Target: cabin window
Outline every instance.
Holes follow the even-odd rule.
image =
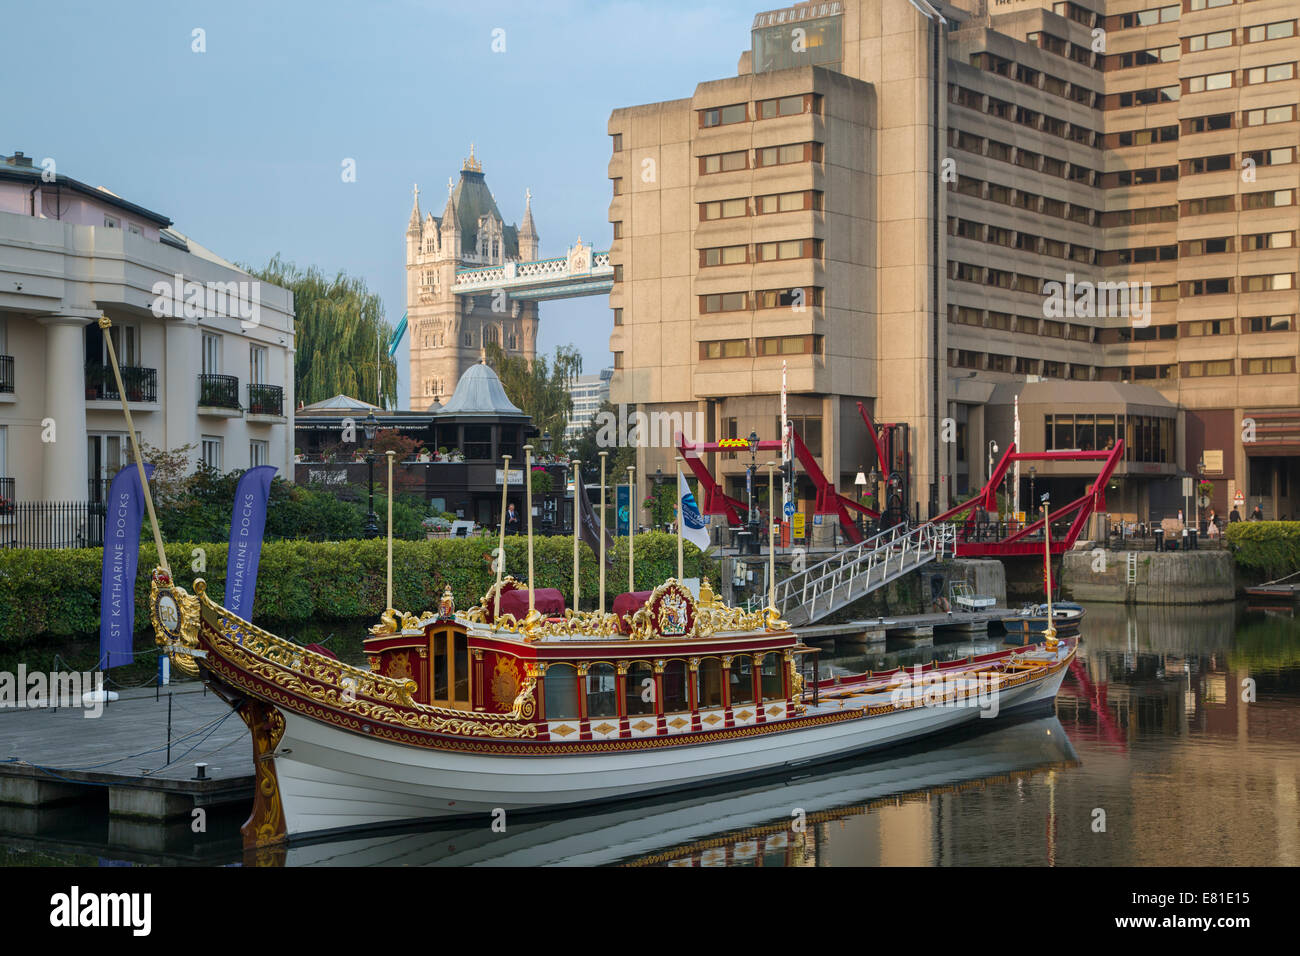
[[[784,699],[784,683],[782,669],[782,655],[776,651],[764,656],[760,667],[761,689],[763,701]]]
[[[614,666],[608,663],[599,663],[590,665],[587,676],[587,716],[591,718],[602,717],[618,717],[618,703],[616,693],[616,678]]]
[[[625,678],[625,712],[627,716],[652,715],[656,714],[656,703],[654,693],[654,675],[652,666],[645,662],[634,662],[629,665]]]
[[[429,652],[431,664],[432,688],[430,703],[439,706],[467,709],[471,708],[470,671],[467,634],[462,630],[449,627],[436,630],[431,634]]]
[[[690,710],[687,681],[688,673],[687,663],[681,659],[667,662],[662,675],[663,681],[663,712],[667,713]]]
[[[748,654],[734,656],[731,662],[729,683],[730,691],[730,702],[732,706],[743,704],[754,704],[753,674],[752,661]]]
[[[545,719],[550,720],[579,718],[578,686],[576,669],[573,665],[557,663],[548,665],[544,675],[545,693]]]
[[[724,675],[721,659],[712,657],[701,660],[698,673],[698,707],[702,708],[723,706],[723,679]]]

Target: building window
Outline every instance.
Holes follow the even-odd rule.
[[[700,360],[732,358],[742,358],[748,356],[748,340],[743,339],[705,341],[700,343]]]
[[[104,228],[114,228],[112,229],[120,228],[120,222],[117,218],[105,215],[103,221]]]
[[[812,110],[812,94],[801,94],[760,101],[756,104],[757,118],[761,120],[800,114]]]
[[[1295,315],[1275,315],[1273,316],[1258,316],[1242,317],[1243,331],[1250,333],[1277,332],[1290,331],[1295,328]]]
[[[614,362],[613,367],[616,369],[622,369],[624,366],[624,353],[621,351],[615,351],[613,355]]]
[[[748,120],[748,104],[742,103],[718,108],[703,110],[699,111],[699,125],[703,128],[708,128],[745,122]]]
[[[703,314],[738,311],[745,311],[747,307],[747,293],[741,292],[729,293],[700,296],[700,310]]]
[[[1283,291],[1295,289],[1295,274],[1277,274],[1242,276],[1242,293],[1273,291]]]
[[[615,221],[613,224],[613,237],[615,240],[619,240],[623,238],[623,221]]]
[[[472,332],[464,332],[464,345],[467,347],[472,347],[473,343],[474,337]]]
[[[269,442],[262,440],[252,440],[249,447],[250,451],[249,459],[250,461],[250,467],[256,467],[268,464],[269,458]]]
[[[1183,323],[1182,335],[1192,337],[1201,337],[1226,334],[1232,334],[1233,328],[1233,319],[1216,319],[1214,320],[1200,320]]]
[[[700,250],[700,267],[708,267],[726,265],[743,264],[748,262],[748,245],[743,245],[709,248]]]
[[[822,191],[802,191],[788,193],[767,195],[756,197],[755,204],[757,215],[763,215],[784,212],[810,210],[820,210],[822,206]]]
[[[1276,374],[1291,373],[1295,371],[1295,357],[1291,356],[1279,357],[1247,358],[1243,360],[1242,370],[1243,374]]]
[[[1284,105],[1258,109],[1243,111],[1243,126],[1250,127],[1290,122],[1295,119],[1296,105]]]
[[[203,332],[201,345],[202,351],[201,357],[203,374],[221,374],[222,367],[221,356],[221,336],[213,333]]]
[[[203,435],[201,439],[201,455],[202,461],[205,466],[218,472],[223,472],[223,439],[218,436],[211,436]]]
[[[770,290],[763,290],[755,293],[755,309],[818,307],[823,306],[823,289],[819,287],[797,287],[788,289]]]
[[[737,198],[728,200],[704,203],[700,203],[700,220],[705,221],[744,217],[748,215],[749,209],[748,198]]]
[[[1247,27],[1244,34],[1246,43],[1262,42],[1268,40],[1291,37],[1296,34],[1296,20],[1291,20]]]
[[[623,133],[612,134],[612,152],[621,152],[623,148]]]
[[[267,373],[267,348],[263,346],[250,345],[250,368],[249,383],[256,385],[265,384]]]
[[[699,169],[701,176],[723,172],[743,170],[748,168],[748,150],[718,154],[706,155],[699,158]]]
[[[822,335],[799,335],[794,336],[769,337],[756,339],[757,354],[761,356],[791,355],[800,354],[821,354]]]
[[[820,258],[819,240],[806,239],[802,240],[790,240],[778,242],[760,243],[755,246],[757,262],[763,262],[807,258]]]
[[[782,146],[760,148],[755,150],[756,167],[761,168],[806,162],[821,162],[821,143],[802,143]]]
[[[1244,80],[1246,85],[1254,85],[1294,79],[1296,74],[1296,64],[1291,62],[1247,69],[1244,73]]]
[[[1246,252],[1268,250],[1273,249],[1292,248],[1295,244],[1295,232],[1291,231],[1242,235],[1242,251]]]
[[[1287,189],[1242,194],[1242,210],[1247,210],[1290,206],[1294,204],[1294,190]]]
[[[1183,363],[1182,370],[1183,376],[1191,378],[1198,377],[1216,377],[1233,375],[1234,362],[1230,359],[1210,361],[1199,361]]]
[[[611,180],[612,184],[613,196],[621,196],[623,192],[623,181],[622,177],[616,177]]]

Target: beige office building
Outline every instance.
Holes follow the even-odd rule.
[[[858,401],[880,422],[907,423],[911,502],[938,507],[984,482],[990,441],[1004,449],[1012,437],[1012,403],[1020,397],[1021,448],[1099,448],[1122,436],[1128,447],[1108,503],[1112,511],[1150,512],[1182,506],[1179,476],[1203,470],[1221,515],[1239,490],[1271,516],[1295,515],[1300,502],[1300,378],[1297,374],[1297,122],[1299,38],[1293,0],[1190,0],[1162,6],[1127,0],[1110,2],[835,0],[758,13],[736,77],[700,83],[686,99],[616,110],[609,120],[615,369],[610,398],[656,411],[702,414],[709,437],[777,436],[782,366],[786,362],[790,418],[843,492],[872,459]],[[647,447],[639,455],[643,474],[671,467],[671,449]],[[1043,477],[1081,484],[1087,468],[1049,465]],[[715,463],[738,492],[747,456]]]

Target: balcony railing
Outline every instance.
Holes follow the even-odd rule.
[[[239,378],[233,376],[214,374],[199,374],[200,393],[198,405],[203,407],[226,408],[236,410],[240,409],[238,397]]]
[[[0,355],[0,393],[13,393],[15,389],[14,362],[14,357],[7,355]]]
[[[103,546],[104,536],[105,509],[102,504],[82,501],[58,502],[15,502],[6,498],[7,504],[0,504],[0,547],[46,549],[94,547]]]
[[[128,402],[157,403],[157,369],[125,366],[120,368],[123,386],[126,390]],[[120,401],[120,395],[111,369],[107,366],[91,365],[85,368],[86,400],[105,400]]]
[[[15,479],[10,477],[0,477],[0,517],[7,513],[6,509],[11,508],[15,500],[16,491],[15,484]]]
[[[247,413],[253,415],[283,416],[283,390],[281,386],[251,383],[247,386],[248,392]]]

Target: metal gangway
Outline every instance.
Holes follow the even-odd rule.
[[[933,560],[952,554],[955,542],[955,527],[946,523],[927,523],[910,529],[897,525],[847,548],[828,559],[813,565],[777,584],[776,604],[785,620],[794,627],[811,624]]]

